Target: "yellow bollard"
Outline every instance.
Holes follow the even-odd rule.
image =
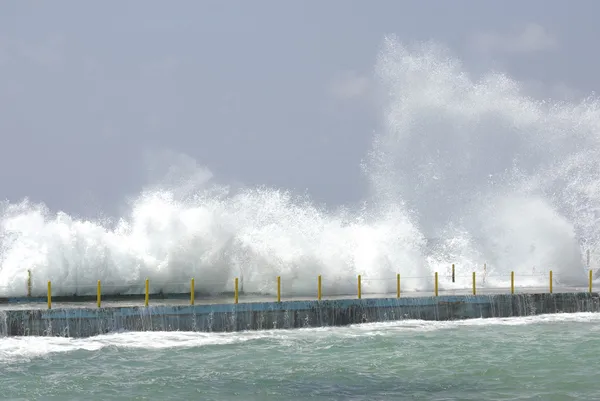
[[[551,269],[549,272],[549,293],[552,293],[553,291],[553,273]]]
[[[97,307],[100,308],[101,306],[101,282],[99,279],[97,282]]]
[[[239,299],[238,284],[238,278],[236,277],[234,281],[234,303],[237,304],[238,304]]]
[[[27,297],[31,297],[32,282],[31,277],[31,271],[29,270],[27,270],[28,275],[27,280]]]
[[[397,281],[396,285],[397,283],[397,298],[400,298],[400,274],[397,274],[396,281]]]
[[[47,286],[47,301],[48,309],[51,309],[52,303],[52,294],[51,285],[51,281],[48,281]]]
[[[434,279],[434,294],[437,298],[438,294],[438,272],[435,272]]]
[[[514,290],[515,286],[514,288],[514,271],[511,271],[511,294],[514,294],[515,291]]]
[[[149,305],[149,279],[146,279],[145,282],[145,306],[148,307]]]
[[[472,275],[472,291],[473,295],[476,295],[476,272],[473,272]]]
[[[277,276],[277,301],[278,303],[281,302],[281,277],[279,276]]]
[[[361,281],[361,275],[358,275],[358,299],[361,299],[362,294]]]
[[[322,278],[320,274],[318,277],[318,291],[317,296],[318,294],[318,300],[320,301],[322,298]]]
[[[195,282],[194,278],[192,278],[190,284],[190,305],[194,305],[195,303]]]
[[[592,293],[592,285],[593,273],[591,269],[589,271],[589,292]]]

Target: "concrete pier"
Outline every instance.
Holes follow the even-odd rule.
[[[182,331],[225,332],[249,330],[282,329],[348,325],[360,323],[393,321],[405,319],[442,320],[500,317],[514,317],[553,313],[600,312],[600,295],[595,292],[574,291],[570,292],[538,293],[463,295],[459,294],[434,296],[421,294],[398,298],[390,294],[373,294],[369,297],[360,299],[345,297],[321,300],[285,300],[273,303],[272,297],[257,296],[240,299],[238,305],[223,299],[212,299],[197,300],[195,305],[185,305],[183,299],[171,299],[155,300],[147,307],[122,301],[105,302],[100,308],[90,303],[74,302],[54,305],[48,310],[44,304],[34,303],[5,302],[0,308],[0,336],[52,336],[85,337],[112,332],[125,331]]]

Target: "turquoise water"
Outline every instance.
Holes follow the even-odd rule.
[[[0,338],[0,399],[5,400],[296,400],[302,399],[355,400],[600,400],[598,351],[600,347],[600,314],[581,313],[520,318],[438,322],[408,321],[335,328],[217,334],[175,332],[167,333],[121,333],[85,339],[50,338]]]

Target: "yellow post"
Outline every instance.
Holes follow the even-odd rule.
[[[320,274],[318,277],[318,300],[320,301],[322,298],[322,277]]]
[[[51,309],[52,303],[52,294],[51,285],[51,281],[48,281],[47,286],[47,299],[48,309]]]
[[[237,304],[238,304],[239,299],[238,284],[238,278],[236,277],[234,281],[234,303]]]
[[[476,295],[476,272],[473,272],[472,275],[472,291],[473,295]]]
[[[148,307],[149,305],[149,279],[146,279],[145,282],[145,306]]]
[[[281,302],[281,277],[279,276],[277,276],[277,301],[278,303]]]
[[[361,281],[361,275],[358,275],[358,299],[361,299],[362,294]]]
[[[195,303],[195,282],[194,278],[192,278],[190,284],[190,305],[194,305]]]
[[[592,293],[592,285],[593,273],[591,269],[589,271],[589,292]]]
[[[32,282],[31,279],[31,271],[29,270],[27,270],[28,275],[27,280],[27,297],[31,297]]]
[[[99,279],[97,282],[97,307],[100,308],[101,306],[101,282]]]
[[[553,291],[553,273],[551,269],[549,272],[549,293],[552,293]]]
[[[434,292],[435,296],[438,296],[438,272],[435,272],[434,279]]]
[[[514,294],[514,271],[511,271],[511,294]]]
[[[397,281],[396,285],[397,283],[397,298],[400,298],[400,274],[397,274],[396,281]]]

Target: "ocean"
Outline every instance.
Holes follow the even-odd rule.
[[[524,318],[486,319],[445,322],[403,321],[381,324],[367,324],[344,327],[233,333],[145,332],[116,333],[84,339],[29,337],[0,339],[0,399],[5,400],[302,400],[308,399],[345,400],[600,400],[600,384],[597,379],[598,364],[596,350],[600,348],[600,314],[577,313],[535,316]]]
[[[192,160],[168,169],[182,176],[150,184],[131,198],[121,215],[95,220],[51,208],[43,202],[8,200],[0,204],[0,297],[45,297],[51,280],[53,296],[94,295],[101,280],[103,295],[143,293],[146,278],[152,293],[188,292],[193,277],[198,292],[208,294],[232,293],[236,277],[245,292],[274,297],[280,276],[284,297],[315,296],[318,275],[323,277],[323,296],[357,294],[357,275],[362,275],[364,293],[396,293],[396,274],[402,274],[402,291],[432,291],[434,273],[440,272],[440,289],[470,288],[474,271],[478,278],[486,276],[487,289],[508,289],[513,271],[519,286],[548,288],[550,270],[559,285],[588,288],[588,268],[600,267],[600,102],[596,96],[571,101],[538,99],[522,84],[502,72],[475,74],[447,49],[433,42],[404,44],[394,35],[384,38],[371,75],[381,96],[381,113],[361,162],[363,197],[354,203],[325,205],[293,189],[228,184]],[[573,314],[525,318],[438,322],[407,321],[333,328],[222,334],[137,332],[113,334],[84,339],[54,338],[0,338],[0,400],[298,400],[302,399],[347,400],[600,400],[597,353],[600,348],[599,314]],[[447,269],[456,268],[456,282],[452,283]],[[244,168],[233,157],[225,162]],[[338,152],[346,152],[345,136]]]

